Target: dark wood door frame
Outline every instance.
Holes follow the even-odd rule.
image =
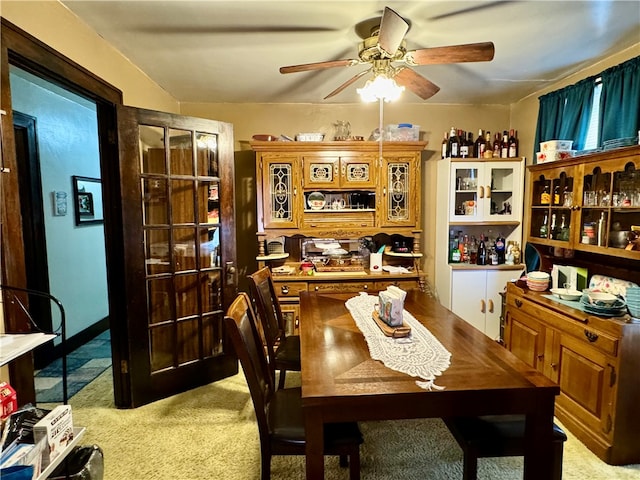
[[[25,258],[27,288],[44,292],[49,292],[49,284],[46,235],[44,221],[43,201],[40,162],[38,150],[36,118],[14,110],[13,113],[16,154],[20,195],[20,203],[23,222],[23,235],[25,251],[30,253]],[[53,331],[51,311],[48,302],[45,304],[37,298],[29,299],[30,313],[34,319],[37,319],[39,328],[46,331]],[[34,361],[36,369],[44,367],[54,356],[54,347],[53,342],[49,342],[34,352]]]
[[[84,97],[96,103],[104,201],[105,233],[107,249],[109,296],[109,309],[111,318],[125,318],[122,282],[124,275],[122,222],[120,217],[121,207],[119,186],[118,155],[116,132],[116,105],[122,104],[122,92],[3,18],[1,22],[0,61],[0,86],[1,104],[6,114],[1,115],[2,127],[2,160],[5,171],[0,174],[0,191],[3,206],[0,210],[2,261],[1,280],[3,284],[27,288],[27,266],[22,212],[16,155],[16,145],[13,128],[14,118],[11,108],[11,97],[9,75],[9,66],[14,65]],[[21,394],[20,403],[35,402],[32,359],[28,354],[9,365],[13,385]],[[114,365],[119,365],[121,357],[128,357],[128,347],[126,339],[112,335],[112,351]],[[12,314],[11,309],[5,309],[5,327],[10,331],[29,331],[29,326]],[[120,379],[118,375],[114,375],[114,395],[127,398],[126,386]]]

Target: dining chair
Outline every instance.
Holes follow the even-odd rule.
[[[468,417],[452,417],[443,419],[448,428],[463,451],[463,480],[477,480],[477,458],[515,456],[523,456],[525,448],[524,434],[525,428],[525,415],[492,415],[490,416]],[[548,480],[562,480],[563,443],[568,439],[563,430],[554,423],[553,428],[553,476]]]
[[[227,334],[231,340],[245,375],[254,406],[258,425],[261,449],[261,479],[266,480],[270,478],[271,459],[273,455],[304,455],[306,446],[304,420],[301,396],[301,388],[275,389],[271,368],[268,364],[264,349],[257,328],[256,320],[251,301],[246,293],[242,292],[236,298],[229,308],[224,320]],[[358,480],[360,476],[360,458],[359,447],[363,442],[363,437],[356,422],[344,423],[326,424],[324,434],[325,443],[324,450],[325,455],[340,455],[340,467],[350,466],[350,480]]]
[[[286,335],[286,326],[269,267],[264,267],[248,276],[252,295],[255,301],[263,332],[269,359],[274,369],[279,371],[278,388],[284,388],[285,383],[286,371],[301,371],[300,350],[300,337],[296,335]]]

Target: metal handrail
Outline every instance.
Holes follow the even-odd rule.
[[[62,375],[63,397],[63,404],[67,404],[68,400],[67,364],[66,339],[66,316],[64,307],[59,299],[49,293],[37,290],[0,284],[0,290],[6,290],[22,292],[32,295],[43,297],[48,299],[58,307],[60,312],[60,328],[62,359]],[[10,301],[17,302],[20,308],[25,314],[34,328],[41,332],[43,331],[37,324],[22,301],[12,292]],[[50,333],[57,335],[56,330]]]

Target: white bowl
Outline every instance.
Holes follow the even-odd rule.
[[[615,303],[619,298],[615,295],[604,292],[594,292],[587,290],[583,292],[587,295],[587,297],[590,303],[598,305],[611,305]]]
[[[552,294],[556,296],[561,299],[573,301],[576,301],[580,299],[582,295],[581,291],[563,288],[555,288],[550,290]]]
[[[550,277],[549,273],[540,271],[532,271],[534,272],[529,272],[526,277],[530,280],[546,280],[550,279]]]

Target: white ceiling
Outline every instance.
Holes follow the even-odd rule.
[[[359,38],[355,31],[355,24],[380,15],[387,5],[411,22],[411,27],[406,36],[407,49],[411,49],[491,41],[495,44],[495,56],[492,62],[418,66],[416,71],[441,87],[440,93],[425,101],[408,91],[403,94],[403,103],[511,103],[640,41],[640,0],[592,1],[328,1],[308,0],[286,1],[209,0],[193,1],[106,1],[62,0],[64,4],[180,102],[283,103],[359,103],[356,89],[366,82],[366,76],[329,100],[322,99],[341,84],[367,67],[361,65],[282,75],[278,70],[281,66],[357,57]]]

